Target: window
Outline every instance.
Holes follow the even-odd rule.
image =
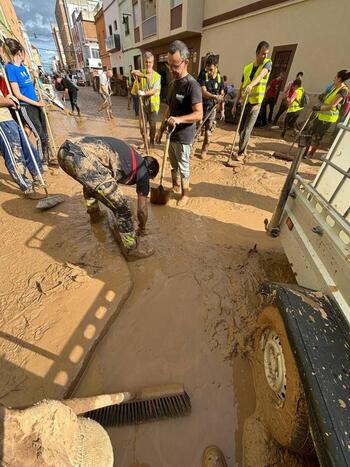
[[[117,26],[117,22],[118,21],[114,20],[114,30],[116,31],[118,29]]]
[[[125,34],[126,36],[130,34],[129,22],[129,18],[130,17],[126,16],[123,18],[125,29]]]
[[[170,5],[171,5],[171,9],[183,4],[183,0],[171,0]]]
[[[117,74],[117,68],[115,67],[113,67],[112,72],[113,72],[113,76],[116,76]]]
[[[109,25],[109,35],[111,36],[113,34],[112,25]]]
[[[99,50],[97,49],[93,49],[91,50],[92,52],[92,58],[99,59],[100,57]]]
[[[140,26],[140,15],[139,6],[138,2],[137,2],[133,4],[133,12],[134,28],[136,28]]]
[[[123,67],[120,67],[120,75],[124,76],[123,75]]]
[[[134,56],[134,69],[140,70],[142,68],[141,55],[138,55]]]

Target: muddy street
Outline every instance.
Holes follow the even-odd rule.
[[[132,390],[169,383],[183,383],[192,400],[192,414],[188,417],[129,427],[108,429],[114,449],[116,467],[197,467],[205,446],[216,444],[223,450],[229,467],[243,465],[242,437],[244,421],[255,412],[255,395],[249,360],[252,350],[252,338],[260,301],[257,291],[263,279],[293,283],[293,276],[278,240],[266,236],[263,219],[271,217],[282,185],[289,168],[289,163],[272,157],[273,152],[287,149],[286,143],[273,134],[258,132],[252,139],[247,164],[234,170],[224,167],[224,148],[232,139],[232,125],[220,124],[215,133],[207,161],[203,161],[193,154],[190,201],[185,208],[178,208],[173,198],[167,206],[151,206],[147,239],[156,251],[154,257],[126,264],[108,228],[107,216],[100,224],[91,225],[85,210],[80,186],[61,171],[52,171],[46,176],[51,192],[65,194],[65,203],[44,214],[36,212],[34,202],[20,198],[1,161],[1,262],[0,298],[3,311],[0,344],[2,355],[1,364],[4,377],[0,385],[1,403],[15,404],[24,397],[27,404],[45,397],[60,398],[72,393],[77,396]],[[72,139],[88,134],[113,136],[131,143],[141,143],[138,122],[127,108],[127,98],[112,97],[115,119],[109,122],[97,110],[101,98],[89,88],[81,88],[80,93],[82,116],[79,120],[51,110],[50,116],[58,146],[66,138]],[[311,177],[319,167],[303,163],[300,170],[306,178]],[[123,189],[135,207],[135,188]],[[157,146],[152,153],[161,158],[163,146]],[[170,186],[169,167],[165,183]]]

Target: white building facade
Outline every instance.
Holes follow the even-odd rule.
[[[121,26],[118,0],[103,0],[103,8],[106,31],[106,38],[105,42],[107,51],[110,57],[111,67],[113,71],[113,75],[121,74],[122,75],[124,71],[124,66],[121,39]]]

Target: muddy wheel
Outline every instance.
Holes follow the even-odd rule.
[[[300,378],[281,315],[276,306],[267,306],[258,318],[258,328],[255,340],[254,374],[257,403],[263,413],[263,422],[272,437],[281,445],[295,452],[302,454],[311,454],[314,450],[309,428],[309,423],[305,396]]]

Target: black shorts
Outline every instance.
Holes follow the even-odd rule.
[[[313,123],[311,131],[312,137],[312,145],[315,146],[319,146],[320,143],[322,139],[330,127],[331,126],[331,122],[322,121],[317,118],[316,118]]]

